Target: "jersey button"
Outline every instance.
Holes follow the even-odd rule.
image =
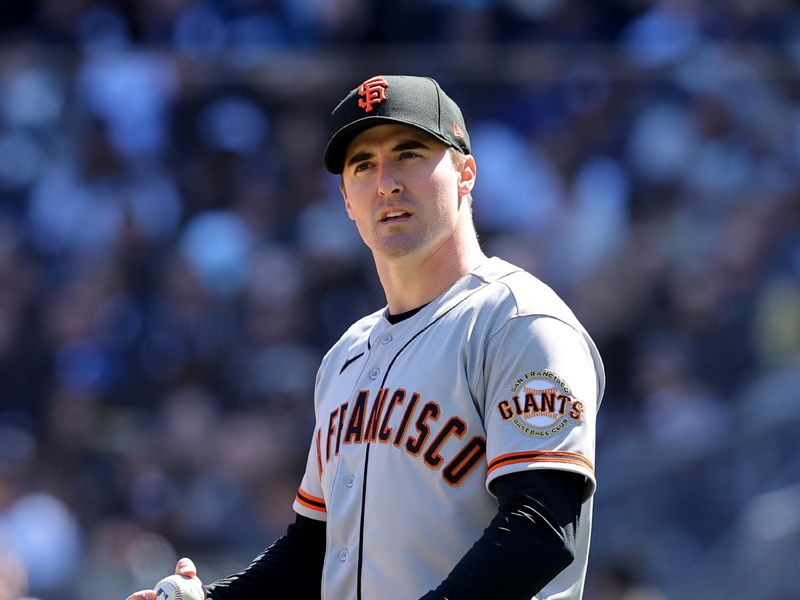
[[[369,375],[370,379],[374,380],[377,379],[380,373],[380,369],[376,367],[371,370],[370,369]]]
[[[353,487],[355,479],[355,475],[350,475],[346,478],[345,482],[345,486],[349,488]]]
[[[393,336],[391,334],[387,334],[383,336],[381,340],[381,344],[385,345],[389,343],[393,340]]]
[[[345,562],[347,559],[349,555],[349,549],[345,548],[341,550],[339,554],[339,558],[341,562]]]

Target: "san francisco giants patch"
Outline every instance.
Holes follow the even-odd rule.
[[[569,387],[559,376],[548,370],[528,372],[517,378],[510,390],[511,398],[498,403],[498,410],[503,420],[510,421],[523,433],[532,437],[547,437],[561,433],[583,420],[584,406],[582,402],[574,398]]]

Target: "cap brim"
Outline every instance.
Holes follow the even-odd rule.
[[[427,133],[448,146],[453,147],[453,143],[439,134],[425,127],[400,119],[381,116],[368,116],[351,123],[341,129],[331,138],[324,152],[324,164],[327,170],[335,175],[343,173],[345,155],[350,144],[360,133],[372,127],[383,124],[401,124],[414,127]]]

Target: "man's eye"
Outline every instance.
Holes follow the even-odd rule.
[[[369,163],[367,162],[362,162],[357,164],[354,168],[354,172],[357,173],[365,170],[369,167]]]
[[[400,153],[400,158],[403,159],[419,157],[420,156],[418,153],[411,151],[405,151]]]

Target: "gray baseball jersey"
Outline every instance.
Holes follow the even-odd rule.
[[[411,600],[438,586],[482,533],[499,508],[488,484],[504,474],[532,469],[558,469],[581,474],[586,481],[574,562],[546,586],[536,598],[581,598],[587,563],[594,488],[595,416],[605,388],[602,363],[595,346],[570,309],[550,288],[525,271],[494,257],[464,277],[412,317],[393,325],[385,317],[385,309],[357,321],[324,357],[316,380],[315,401],[316,426],[305,473],[293,507],[299,514],[326,522],[327,547],[322,577],[322,597],[327,600]],[[537,568],[531,563],[510,568],[508,577],[525,577],[525,570]]]

